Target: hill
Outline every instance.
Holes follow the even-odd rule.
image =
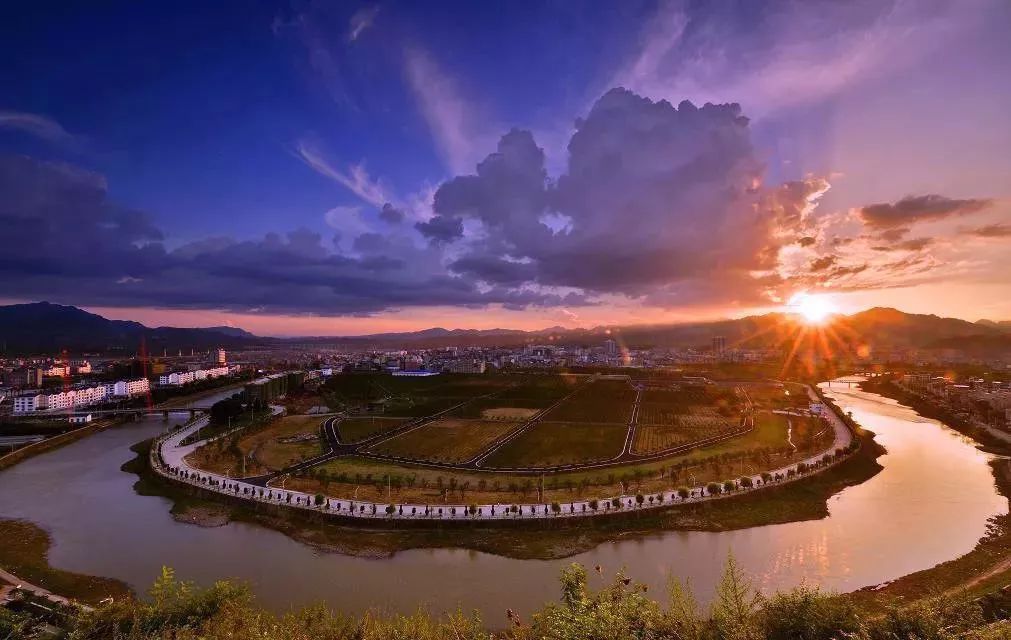
[[[157,353],[163,350],[193,349],[204,350],[216,347],[232,347],[243,346],[264,341],[247,332],[228,327],[200,328],[149,327],[134,321],[111,320],[75,307],[41,302],[0,306],[0,346],[6,354],[54,353],[65,349],[70,353],[120,351],[135,352],[144,339],[149,353]]]
[[[819,331],[807,331],[807,327],[791,314],[775,313],[709,322],[642,325],[618,325],[571,329],[551,327],[536,331],[504,329],[485,330],[432,328],[418,331],[341,337],[325,336],[282,339],[256,336],[239,328],[222,326],[205,328],[147,327],[137,322],[113,320],[72,307],[43,302],[0,307],[0,346],[6,354],[53,353],[65,349],[71,352],[136,351],[143,338],[150,353],[179,350],[279,345],[331,346],[353,349],[468,347],[511,347],[536,343],[598,345],[610,337],[626,347],[709,348],[714,336],[723,336],[730,347],[759,348],[785,347],[795,343],[799,334],[810,341],[827,340],[836,352],[898,348],[937,349],[959,349],[972,354],[1006,353],[1011,350],[1011,334],[1006,323],[972,322],[933,315],[911,314],[890,308],[874,308],[847,316],[836,315]]]

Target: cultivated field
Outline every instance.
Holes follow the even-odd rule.
[[[669,422],[651,421],[638,427],[632,449],[635,453],[650,454],[736,430],[740,427],[740,422],[718,415],[711,408],[700,407],[692,409],[689,413],[673,416],[673,421]],[[640,412],[640,423],[644,422]]]
[[[545,416],[545,420],[563,422],[626,423],[630,418],[637,391],[626,382],[614,380],[597,380],[579,389]]]
[[[342,419],[337,427],[343,442],[350,443],[355,443],[377,434],[392,430],[408,421],[408,418],[394,418],[382,416],[370,416],[368,417],[357,417]]]
[[[627,424],[611,424],[552,422],[540,422],[535,425],[497,451],[483,463],[488,468],[505,467],[544,467],[567,464],[600,461],[610,459],[620,454],[627,434]]]
[[[456,463],[465,462],[473,458],[496,440],[518,426],[516,422],[459,419],[450,418],[436,421],[377,445],[370,450],[376,453],[403,457],[419,460]]]
[[[513,381],[504,376],[491,375],[445,374],[436,376],[415,378],[375,374],[349,375],[332,376],[321,390],[321,394],[331,408],[338,407],[343,410],[364,412],[370,405],[381,415],[397,417],[422,417],[434,414],[481,396],[504,389],[512,385]],[[380,404],[383,408],[377,409]]]
[[[452,416],[461,418],[486,419],[526,420],[540,410],[550,406],[573,391],[580,383],[585,382],[585,378],[576,378],[572,376],[516,376],[512,378],[512,385],[503,389],[492,397],[477,399],[452,412]]]

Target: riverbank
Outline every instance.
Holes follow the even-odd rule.
[[[982,450],[1000,455],[1011,455],[1011,443],[994,436],[986,430],[973,425],[941,406],[902,388],[891,379],[882,378],[863,381],[858,385],[861,390],[880,395],[894,400],[912,409],[922,416],[938,420],[958,432],[971,438],[981,445]]]
[[[95,439],[78,443],[81,452],[55,452],[48,467],[37,462],[9,477],[4,512],[44,524],[60,544],[57,565],[100,575],[114,575],[141,589],[164,563],[207,585],[227,574],[251,582],[256,593],[278,612],[321,599],[348,612],[364,612],[372,603],[408,614],[424,604],[478,608],[487,615],[501,615],[496,603],[506,596],[511,606],[530,611],[555,594],[543,587],[566,560],[518,563],[496,555],[448,549],[398,552],[395,560],[379,562],[361,558],[389,555],[400,546],[439,546],[439,541],[388,539],[387,532],[355,529],[349,532],[308,519],[297,523],[282,517],[273,528],[267,520],[278,516],[262,504],[260,525],[233,524],[214,530],[180,526],[167,515],[172,501],[135,497],[137,477],[114,471],[137,453],[123,455],[133,441],[158,435],[160,425],[153,419],[140,437],[119,429],[98,436],[108,454],[101,465]],[[695,520],[676,533],[663,532],[640,510],[619,525],[630,533],[614,532],[612,544],[598,544],[576,559],[588,566],[625,567],[650,583],[651,592],[664,589],[663,566],[692,581],[704,598],[712,591],[712,565],[732,550],[746,567],[778,589],[810,579],[828,589],[848,590],[900,576],[966,554],[983,534],[986,517],[1005,512],[1007,503],[992,487],[992,476],[985,457],[951,431],[915,418],[911,412],[873,395],[861,402],[838,398],[864,424],[881,426],[877,439],[892,449],[880,478],[845,491],[831,500],[832,518],[735,531],[734,518],[754,517],[740,506],[750,494],[714,501],[705,512],[702,504],[693,504]],[[570,547],[608,537],[609,531],[564,529],[560,518],[549,531],[486,531],[485,536],[502,538],[484,544],[512,544],[531,557],[561,557],[567,554],[554,543]],[[59,505],[66,492],[51,479],[58,468],[110,488],[101,495],[118,506],[103,516],[95,515],[92,503],[75,500]],[[273,529],[299,529],[304,542],[347,545],[352,553],[318,554]],[[903,498],[919,490],[936,497],[936,522]],[[349,593],[333,582],[333,575],[356,575],[356,589]],[[464,530],[437,532],[454,547],[454,538],[481,533]],[[946,465],[943,459],[975,464],[942,484],[935,480],[957,473],[962,464]],[[24,509],[20,497],[30,485],[42,488]],[[834,550],[812,561],[807,551],[816,547]],[[123,549],[112,564],[94,558]],[[967,506],[1001,500],[991,508]],[[964,495],[966,507],[951,507]],[[693,515],[686,509],[676,511],[685,519]],[[943,487],[962,486],[952,493]],[[786,556],[793,566],[782,565]]]
[[[1011,515],[1006,514],[993,517],[989,522],[987,533],[968,554],[928,569],[910,574],[884,584],[868,587],[851,593],[848,597],[862,609],[880,614],[892,607],[907,605],[915,601],[932,598],[975,599],[995,592],[1011,583]],[[996,485],[1003,496],[1011,498],[1011,461],[1005,459],[991,460]]]
[[[72,443],[96,432],[126,422],[122,417],[112,419],[105,419],[93,422],[87,425],[20,448],[12,452],[0,457],[0,471],[32,457]]]
[[[362,525],[349,526],[283,507],[217,496],[209,500],[199,489],[167,480],[149,467],[150,441],[131,448],[138,456],[122,468],[140,476],[134,490],[143,495],[158,495],[173,500],[172,514],[178,521],[216,527],[225,519],[251,523],[280,531],[293,539],[325,551],[363,557],[388,557],[409,549],[463,548],[511,558],[548,560],[573,556],[607,542],[645,538],[667,531],[726,531],[765,525],[819,519],[828,516],[827,500],[846,487],[867,481],[882,469],[876,461],[884,450],[873,441],[873,434],[859,428],[857,436],[861,444],[857,451],[829,468],[803,478],[757,491],[729,495],[720,499],[681,504],[662,509],[634,510],[601,518],[589,518],[529,521],[520,520],[476,526],[439,526],[439,522],[427,522],[425,529],[391,527],[380,520],[362,522],[368,534],[364,536]]]
[[[108,597],[119,599],[133,597],[133,590],[123,582],[110,578],[92,576],[55,569],[49,565],[48,554],[52,541],[46,532],[32,523],[20,520],[0,519],[0,567],[17,577],[61,596],[93,605]]]

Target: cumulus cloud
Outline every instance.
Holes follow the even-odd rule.
[[[620,294],[662,304],[685,304],[712,297],[757,299],[756,280],[747,272],[770,266],[774,232],[785,218],[800,218],[821,186],[788,188],[778,203],[781,212],[771,212],[761,185],[762,165],[751,144],[748,122],[737,104],[695,106],[685,101],[676,107],[665,101],[656,102],[617,88],[600,98],[584,119],[579,120],[568,146],[567,170],[554,181],[546,175],[544,154],[529,132],[515,130],[503,136],[496,151],[477,165],[475,173],[447,181],[436,194],[434,204],[437,215],[475,221],[482,228],[477,240],[463,242],[465,255],[451,265],[452,270],[495,283],[514,283],[525,278],[542,286],[575,287],[594,294]],[[544,223],[548,216],[562,216],[568,223],[560,234]],[[698,283],[710,279],[709,287]]]
[[[859,214],[865,224],[874,229],[888,229],[901,228],[918,222],[933,221],[951,217],[962,216],[982,211],[994,205],[991,199],[956,199],[934,194],[918,196],[908,196],[894,203],[881,203],[865,206],[859,210]]]

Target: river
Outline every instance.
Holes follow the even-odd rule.
[[[988,517],[1007,512],[1008,501],[997,493],[985,455],[958,433],[891,400],[851,388],[822,386],[889,450],[879,460],[885,469],[869,481],[842,491],[829,500],[830,516],[822,520],[758,527],[732,532],[666,532],[639,539],[604,544],[574,557],[558,561],[515,560],[467,550],[411,550],[387,559],[365,559],[318,552],[275,531],[239,522],[207,529],[173,521],[166,498],[137,496],[131,488],[137,477],[119,470],[133,456],[128,447],[162,431],[167,423],[155,418],[114,428],[29,460],[0,473],[0,517],[27,519],[45,528],[54,539],[49,562],[58,568],[121,579],[143,592],[164,565],[172,566],[180,577],[205,584],[227,576],[249,581],[262,604],[279,611],[320,600],[334,608],[354,613],[372,607],[409,614],[418,608],[479,610],[490,625],[503,624],[507,606],[526,613],[557,597],[558,570],[571,562],[602,566],[610,573],[624,566],[632,577],[650,584],[652,593],[662,593],[668,573],[688,579],[699,596],[708,599],[730,551],[765,591],[807,582],[840,592],[882,582],[956,557],[970,550],[984,533]]]

